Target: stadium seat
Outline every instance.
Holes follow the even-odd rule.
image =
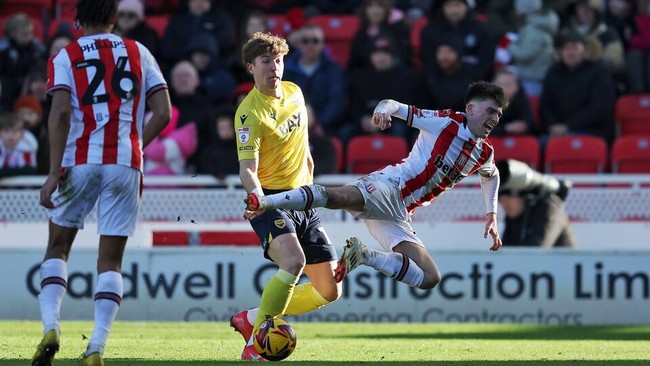
[[[593,136],[563,136],[550,138],[546,147],[545,155],[544,159],[547,173],[589,174],[595,174],[604,172],[606,168],[608,160],[607,146],[605,140],[599,137]]]
[[[339,173],[343,173],[345,169],[345,164],[344,149],[342,141],[338,137],[334,136],[331,136],[332,143],[334,147],[335,153],[336,151],[337,171]]]
[[[21,12],[27,14],[32,18],[41,22],[48,20],[52,10],[52,4],[51,0],[5,0],[0,3],[0,14],[5,15],[12,15]]]
[[[268,31],[272,34],[284,37],[291,31],[291,26],[287,19],[285,15],[281,14],[269,14],[265,15],[265,19],[266,17]]]
[[[75,40],[80,37],[84,35],[84,28],[78,28],[75,26],[74,17],[60,17],[54,19],[49,23],[48,30],[48,40],[52,40],[58,31],[60,27],[67,27]]]
[[[636,134],[650,134],[650,94],[640,94],[636,95],[625,95],[621,96],[617,99],[615,113],[615,118],[617,126],[617,135],[622,136]]]
[[[524,162],[534,169],[538,169],[541,168],[540,161],[540,148],[539,143],[536,137],[531,135],[525,135],[519,136],[490,137],[489,139],[494,148],[495,156],[495,160],[499,160],[512,159]]]
[[[171,15],[147,15],[144,20],[146,24],[156,31],[159,37],[163,37],[165,31],[167,27],[171,17]]]
[[[55,0],[55,18],[62,17],[74,17],[75,13],[75,6],[78,0]]]
[[[621,136],[616,139],[612,148],[611,158],[612,172],[617,173],[650,173],[650,135],[645,135]]]
[[[386,135],[365,135],[354,137],[348,142],[347,149],[347,172],[353,174],[367,174],[384,167],[399,162],[408,155],[408,149],[406,141],[403,137]]]
[[[35,18],[31,17],[34,25],[33,33],[34,31],[34,36],[42,42],[45,42],[44,36],[43,25],[42,21],[38,20],[41,18]],[[14,14],[4,15],[0,16],[0,37],[4,37],[4,28],[6,21]]]
[[[360,22],[359,17],[352,15],[342,15],[324,14],[315,16],[309,19],[309,23],[317,25],[322,28],[325,36],[325,42],[331,52],[334,59],[338,62],[341,67],[346,68],[348,63],[350,52],[351,43],[354,36],[359,28]]]

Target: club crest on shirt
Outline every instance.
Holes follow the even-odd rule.
[[[240,143],[244,144],[250,141],[250,128],[248,127],[239,127],[237,131],[237,133]]]
[[[286,223],[284,219],[278,219],[274,221],[275,226],[280,229],[284,229],[286,225]]]

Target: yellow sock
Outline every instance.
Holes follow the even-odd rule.
[[[277,273],[272,277],[266,285],[262,294],[260,305],[256,320],[254,325],[254,329],[257,330],[259,326],[268,316],[273,317],[284,313],[299,278],[290,273],[281,269],[279,269]]]
[[[296,315],[306,313],[320,308],[329,303],[316,289],[314,289],[311,283],[305,283],[296,286],[292,296],[288,304],[284,314],[289,315]]]

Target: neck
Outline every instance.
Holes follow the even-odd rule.
[[[108,25],[104,26],[93,26],[85,27],[84,35],[87,36],[98,34],[101,34],[110,33],[113,26],[111,25]]]

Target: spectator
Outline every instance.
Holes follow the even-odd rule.
[[[239,50],[247,40],[250,39],[255,32],[265,32],[268,30],[266,17],[264,12],[257,10],[253,10],[246,14],[240,23],[239,30],[236,37],[236,41],[239,46]],[[237,52],[233,52],[228,55],[225,55],[224,61],[226,69],[230,72],[238,83],[248,82],[252,79],[241,60],[241,55]]]
[[[584,134],[602,137],[611,142],[613,137],[614,127],[614,107],[616,99],[616,90],[611,70],[601,61],[587,60],[585,37],[574,32],[561,32],[557,39],[557,49],[561,58],[549,70],[545,78],[540,104],[542,128],[550,137],[574,134]]]
[[[56,33],[49,43],[48,52],[49,57],[53,57],[63,48],[73,41],[73,38],[71,34],[66,32]]]
[[[551,10],[543,9],[541,0],[515,0],[515,8],[517,15],[523,18],[523,23],[517,34],[517,39],[508,46],[508,50],[513,59],[513,64],[516,68],[523,88],[528,96],[539,96],[541,92],[542,81],[546,73],[553,62],[554,52],[553,40],[559,27],[559,16]]]
[[[296,83],[302,90],[306,100],[313,108],[322,127],[327,134],[335,134],[344,108],[346,85],[346,76],[340,66],[323,50],[324,44],[324,35],[322,29],[316,25],[307,25],[300,29],[300,39],[298,50],[292,54],[285,60],[284,79]]]
[[[8,112],[0,114],[0,178],[12,176],[35,174],[37,166],[36,154],[38,149],[38,142],[32,133],[25,129],[25,122],[15,114]]]
[[[645,93],[650,92],[650,60],[649,56],[650,52],[650,1],[642,0],[638,3],[639,9],[639,14],[635,17],[636,27],[636,31],[630,39],[630,48],[626,59],[628,64],[627,71],[627,76],[629,91],[633,93]]]
[[[424,87],[420,79],[411,68],[398,63],[396,47],[391,37],[382,35],[374,40],[370,55],[371,61],[371,67],[351,73],[348,94],[350,100],[349,119],[354,123],[342,127],[339,134],[345,144],[351,137],[365,132],[362,128],[362,119],[380,100],[394,97],[413,105],[419,104],[424,93]],[[410,140],[409,129],[405,124],[395,124],[392,128],[383,132],[404,137]],[[373,131],[377,130],[373,126]]]
[[[453,33],[465,42],[461,54],[461,63],[466,66],[472,74],[474,80],[491,78],[496,46],[494,39],[488,30],[480,23],[471,17],[470,9],[467,0],[443,0],[434,8],[433,15],[428,23],[421,32],[421,50],[422,70],[425,75],[430,75],[435,67],[435,62],[437,51],[436,46],[441,43],[439,39]]]
[[[239,105],[250,91],[254,88],[254,83],[252,82],[245,82],[238,84],[232,96],[230,101],[232,105],[236,107],[240,106]]]
[[[170,94],[172,105],[178,109],[179,113],[177,128],[182,127],[187,124],[193,122],[196,124],[199,138],[199,145],[202,145],[207,135],[209,112],[206,107],[213,104],[208,96],[200,92],[199,87],[200,82],[197,70],[191,62],[187,61],[181,61],[174,66],[171,73],[171,87]],[[196,155],[188,157],[188,171],[192,171],[196,166]]]
[[[186,167],[187,159],[196,153],[198,145],[198,140],[196,124],[193,122],[188,123],[181,127],[178,127],[178,123],[179,113],[177,108],[173,107],[170,122],[150,144],[145,147],[144,152],[144,173],[150,175],[181,175],[186,173]],[[152,115],[149,111],[145,117],[146,122]]]
[[[346,69],[350,72],[363,69],[370,65],[370,55],[372,48],[372,41],[381,34],[391,36],[395,41],[395,56],[396,60],[408,67],[412,66],[411,59],[412,51],[410,41],[410,30],[404,19],[403,13],[392,7],[390,0],[364,0],[360,9],[360,16],[361,20],[359,29],[352,40],[350,58]]]
[[[553,177],[539,173],[529,167],[524,163],[513,160],[502,160],[497,163],[502,182],[499,192],[499,202],[505,213],[504,231],[502,237],[503,245],[508,246],[535,246],[548,248],[553,247],[577,247],[577,241],[570,224],[569,218],[564,208],[564,201],[567,197],[571,184],[564,181],[560,181]]]
[[[614,72],[618,76],[624,72],[625,64],[623,43],[616,31],[608,26],[604,21],[600,6],[602,2],[599,0],[576,0],[574,4],[569,8],[569,14],[568,29],[572,30],[584,36],[590,36],[587,39],[587,54],[591,57],[597,57],[602,51],[602,58],[606,63]]]
[[[144,5],[141,0],[121,0],[118,5],[115,25],[113,29],[114,34],[135,40],[141,43],[151,52],[154,57],[158,58],[159,52],[159,44],[160,42],[158,34],[154,29],[147,25],[144,19]]]
[[[531,134],[535,133],[535,128],[534,121],[530,105],[526,94],[520,84],[516,73],[507,67],[496,71],[494,76],[493,83],[501,87],[509,103],[508,108],[504,111],[499,123],[492,131],[491,136],[518,135]]]
[[[635,21],[635,16],[637,13],[637,1],[631,0],[610,0],[606,2],[605,21],[608,27],[615,30],[622,41],[625,50],[629,50],[629,45],[630,39],[636,30]]]
[[[22,13],[17,13],[9,18],[4,25],[4,31],[5,37],[0,40],[0,84],[2,88],[0,98],[0,111],[3,109],[7,111],[11,110],[15,101],[19,96],[24,79],[31,66],[39,61],[44,61],[46,57],[46,51],[44,46],[39,40],[34,37],[34,27],[32,19],[28,16]]]
[[[49,168],[49,151],[48,122],[51,106],[51,99],[47,94],[47,82],[46,65],[43,63],[38,63],[33,65],[26,77],[23,85],[21,94],[33,96],[39,103],[41,112],[40,123],[36,126],[28,128],[37,139],[39,147],[37,153],[37,164],[38,174],[47,175]],[[38,107],[34,106],[33,109],[38,111]],[[20,97],[14,106],[18,104]]]
[[[491,0],[488,6],[487,17],[487,27],[490,31],[494,39],[499,40],[503,38],[508,33],[512,33],[516,32],[517,23],[517,19],[514,7],[515,0]]]
[[[237,143],[235,137],[234,121],[235,107],[228,105],[223,105],[215,110],[211,115],[211,122],[209,130],[209,137],[203,146],[201,144],[198,159],[198,173],[212,175],[219,179],[223,179],[229,175],[234,175],[239,173],[239,166],[237,154]]]
[[[186,47],[186,55],[198,71],[201,89],[208,95],[214,104],[220,104],[228,101],[235,89],[237,84],[235,78],[227,71],[222,66],[219,60],[218,49],[216,42],[212,36],[206,33],[198,33],[191,37]]]
[[[431,100],[427,103],[430,108],[435,110],[440,109],[451,109],[455,111],[463,111],[465,108],[465,97],[466,91],[473,78],[466,64],[462,64],[460,60],[463,47],[463,40],[459,38],[456,34],[449,34],[438,38],[438,43],[435,49],[436,51],[435,66],[427,75],[427,85]]]
[[[172,65],[184,57],[187,43],[194,34],[204,32],[213,36],[217,42],[219,49],[218,54],[225,55],[233,51],[234,47],[235,24],[231,17],[227,14],[219,7],[213,8],[211,0],[188,0],[187,5],[187,11],[173,16],[168,25],[161,41],[161,57],[170,65]]]
[[[337,153],[331,138],[330,135],[326,134],[319,123],[318,118],[314,110],[310,104],[306,104],[306,107],[308,119],[308,127],[310,151],[314,162],[314,170],[313,175],[316,176],[324,174],[333,174],[338,173],[338,168]]]

